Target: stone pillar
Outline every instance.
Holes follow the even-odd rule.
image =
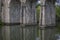
[[[27,1],[25,5],[27,5],[22,8],[24,8],[23,13],[24,17],[23,15],[23,24],[33,24],[37,22],[36,15],[36,2],[31,3],[30,1]]]
[[[1,19],[1,8],[2,8],[1,4],[1,0],[0,1],[0,21]]]
[[[39,26],[40,24],[41,34],[41,40],[54,40],[55,29],[56,21],[56,15],[54,2],[56,1],[53,0],[41,0],[41,9],[40,18],[40,22]]]
[[[13,0],[15,1],[11,0],[5,0],[3,1],[2,14],[2,21],[4,24],[4,26],[2,28],[2,34],[3,40],[20,40],[20,30],[19,32],[20,28],[19,30],[20,24],[20,5],[19,1]],[[17,31],[17,29],[18,29],[18,30]],[[15,32],[15,30],[16,30],[16,31]],[[17,34],[17,32],[18,32],[18,33]]]
[[[37,24],[36,13],[36,7],[35,9],[36,5],[36,2],[31,3],[29,0],[26,1],[25,5],[22,6],[20,0],[4,0],[3,3],[4,6],[2,8],[2,21],[4,24],[4,26],[2,28],[2,32],[3,40],[35,40],[36,38],[36,31],[37,27],[36,29]]]
[[[2,9],[2,13],[1,14],[2,18],[2,22],[6,23],[10,23],[10,19],[9,10],[10,12],[9,8],[10,0],[3,0],[2,3],[3,4]],[[10,27],[8,26],[3,26],[2,29],[2,34],[3,40],[10,40]]]
[[[23,35],[24,39],[25,40],[36,40],[37,34],[36,35],[37,29],[37,25],[36,12],[36,2],[32,2],[31,4],[31,1],[27,0],[23,7],[23,25],[24,25],[23,29],[23,33],[24,37]]]
[[[10,0],[3,0],[3,4],[2,11],[2,22],[9,23],[10,21],[10,19],[9,10],[10,12],[9,8]]]

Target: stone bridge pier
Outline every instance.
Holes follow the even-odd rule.
[[[55,1],[57,0],[41,0],[41,7],[40,16],[39,23],[41,35],[41,40],[55,40],[55,35],[56,29],[55,25],[56,27],[56,14],[55,5]]]
[[[2,21],[4,24],[4,26],[2,28],[2,40],[36,40],[37,35],[36,32],[37,28],[37,24],[36,11],[36,0],[26,0],[26,2],[24,4],[20,1],[22,0],[2,0],[2,5],[3,3],[2,10],[1,16],[2,20]]]

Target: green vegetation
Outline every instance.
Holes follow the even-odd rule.
[[[56,6],[56,22],[57,32],[60,33],[60,7],[58,6]]]
[[[0,21],[0,29],[3,25],[3,24],[1,20]]]
[[[60,6],[56,6],[56,13],[58,14],[56,14],[59,18],[60,16]]]
[[[38,4],[36,8],[37,12],[37,20],[39,23],[39,18],[40,10],[40,6]]]

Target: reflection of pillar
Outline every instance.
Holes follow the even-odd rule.
[[[51,2],[54,0],[51,1],[41,0],[41,9],[40,18],[40,22],[41,34],[41,40],[54,40],[54,34],[55,32],[54,33],[55,27],[55,14],[56,16],[55,11],[55,7],[53,3]]]

